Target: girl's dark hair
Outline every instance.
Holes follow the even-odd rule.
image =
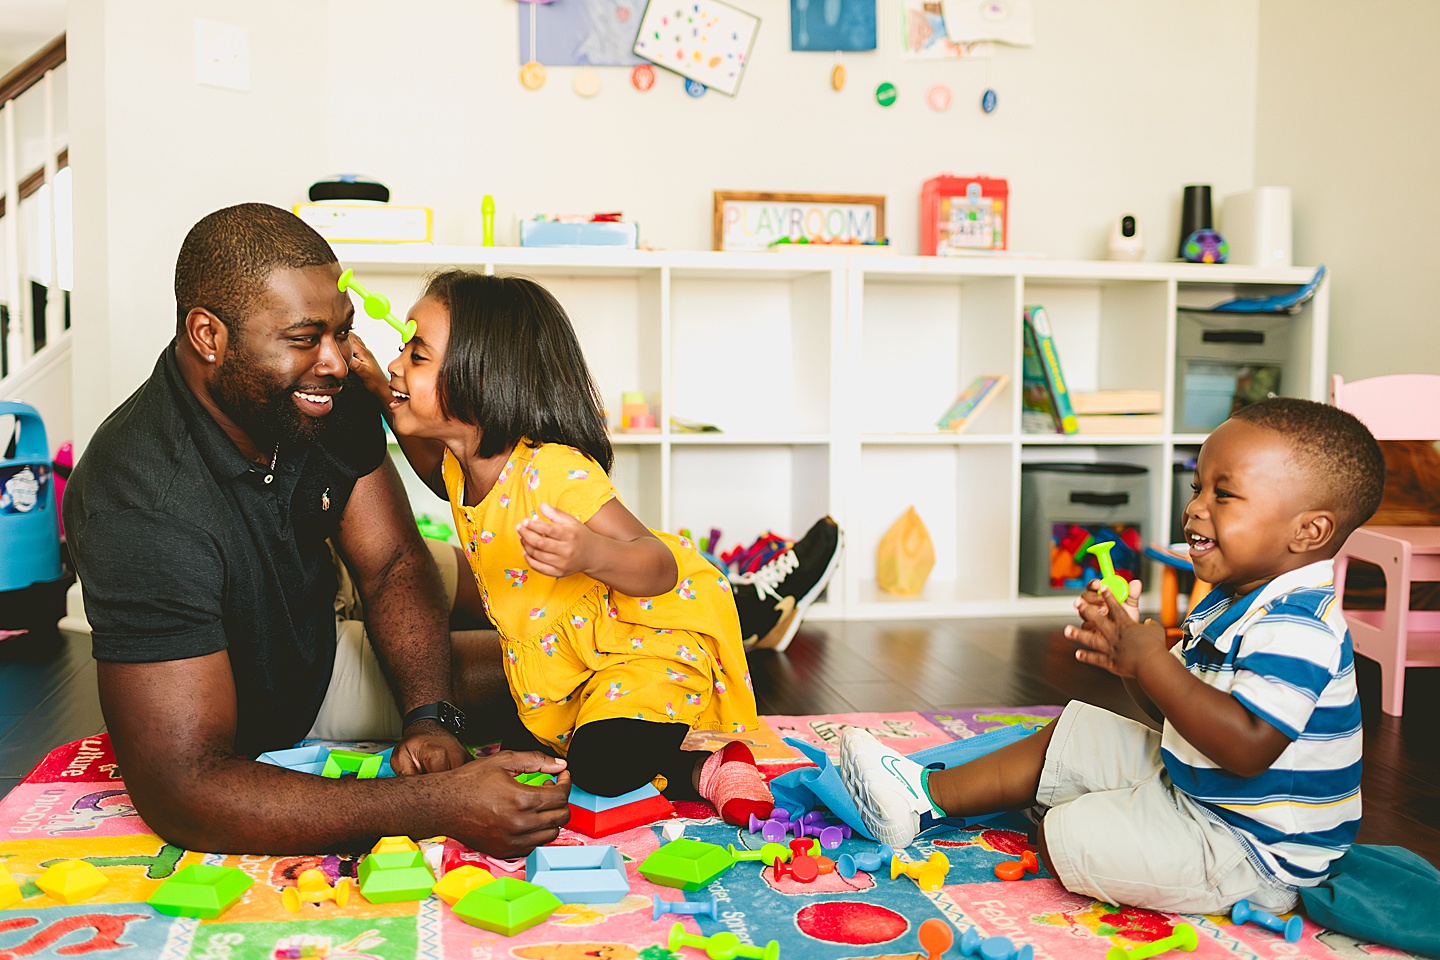
[[[481,428],[478,457],[493,457],[526,437],[537,443],[559,443],[577,448],[610,472],[614,460],[600,397],[571,324],[562,306],[544,287],[529,278],[492,276],[454,268],[429,277],[424,294],[444,304],[450,315],[450,336],[440,368],[438,398],[444,415]]]

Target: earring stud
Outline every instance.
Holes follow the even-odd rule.
[[[208,355],[208,359],[211,363],[215,360],[215,356],[213,353]]]

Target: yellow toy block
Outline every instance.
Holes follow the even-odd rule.
[[[928,861],[907,863],[892,855],[891,860],[891,878],[896,879],[903,874],[914,878],[922,891],[938,891],[943,887],[949,868],[948,857],[938,852],[933,852]]]
[[[86,861],[73,859],[58,862],[45,870],[35,881],[39,888],[54,899],[66,905],[72,905],[92,897],[108,884],[109,880],[98,868]]]
[[[370,851],[376,854],[402,852],[411,852],[419,850],[419,846],[407,836],[395,836],[393,837],[382,837]]]
[[[22,897],[17,882],[13,879],[4,865],[0,863],[0,909],[4,909],[20,901]]]
[[[494,881],[493,875],[485,869],[469,864],[465,864],[451,870],[432,886],[432,892],[452,907],[462,898],[471,891]]]

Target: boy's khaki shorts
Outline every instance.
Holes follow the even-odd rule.
[[[343,564],[335,557],[339,581],[336,603],[337,618],[336,657],[329,686],[316,720],[307,738],[346,741],[392,741],[400,739],[403,726],[390,687],[367,635],[358,593]],[[456,550],[448,544],[426,538],[426,542],[439,568],[446,595],[447,611],[454,605],[459,574]]]
[[[1248,848],[1235,834],[1203,812],[1195,801],[1173,787],[1160,755],[1161,734],[1144,725],[1090,705],[1072,701],[1056,721],[1037,792],[1037,801],[1049,809],[1044,818],[1044,834],[1052,866],[1066,889],[1108,902],[1171,912],[1202,914],[1225,912],[1240,898],[1276,914],[1291,911],[1297,901],[1296,890],[1263,873],[1250,862]]]

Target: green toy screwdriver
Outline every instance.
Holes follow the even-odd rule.
[[[1124,604],[1129,597],[1129,587],[1127,582],[1116,574],[1110,553],[1115,545],[1113,541],[1091,545],[1089,552],[1097,558],[1101,574],[1101,581],[1104,586],[1108,587],[1119,603]]]
[[[407,342],[414,336],[416,328],[415,320],[401,321],[394,316],[389,299],[383,295],[370,292],[353,278],[353,269],[346,269],[339,278],[337,286],[342,293],[353,289],[362,299],[362,304],[366,314],[375,319],[383,320],[393,327],[401,336],[403,344]]]

